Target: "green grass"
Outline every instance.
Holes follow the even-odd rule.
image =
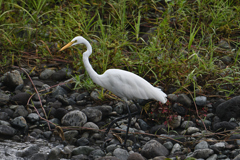
[[[222,94],[226,96],[234,95],[239,89],[239,66],[240,22],[240,3],[233,0],[199,0],[195,1],[185,0],[177,0],[173,1],[169,0],[165,2],[155,0],[151,1],[129,0],[86,1],[82,0],[62,1],[45,0],[26,2],[22,0],[12,0],[8,2],[4,1],[0,1],[0,45],[1,52],[0,57],[0,74],[6,72],[11,65],[27,65],[31,68],[47,62],[52,59],[59,59],[64,60],[71,64],[71,67],[77,69],[83,65],[80,53],[84,52],[85,47],[81,46],[77,46],[60,53],[57,52],[61,47],[77,35],[81,35],[90,41],[93,47],[93,53],[90,58],[90,62],[98,73],[102,73],[109,68],[118,68],[127,70],[135,73],[143,77],[155,85],[161,85],[167,90],[172,87],[177,88],[179,93],[185,91],[184,86],[193,91],[198,88],[202,89],[204,94]],[[222,49],[217,45],[221,39],[232,45],[232,49]],[[233,59],[230,63],[225,65],[225,68],[218,65],[222,63],[221,57],[228,56]],[[150,34],[148,40],[142,37],[151,27],[155,27],[154,32]]]

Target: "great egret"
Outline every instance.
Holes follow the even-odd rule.
[[[126,147],[126,142],[129,129],[129,127],[131,120],[131,116],[136,114],[140,112],[140,108],[137,103],[135,103],[134,99],[154,99],[163,103],[166,103],[167,99],[167,95],[160,89],[153,86],[148,82],[146,80],[135,74],[124,70],[116,69],[109,69],[106,71],[101,75],[97,74],[92,67],[89,61],[89,57],[92,53],[92,48],[90,44],[86,39],[81,36],[76,37],[72,39],[73,40],[59,50],[61,51],[71,46],[77,45],[78,44],[82,44],[86,45],[87,49],[88,50],[83,53],[83,62],[86,69],[89,75],[93,81],[94,82],[99,85],[106,89],[107,89],[125,101],[127,107],[128,113],[128,126],[127,129],[124,143],[124,147]],[[133,100],[133,101],[136,105],[139,111],[131,114],[130,111],[127,101],[128,100]],[[110,128],[115,122],[119,120],[127,117],[127,116],[124,116],[114,120],[108,127],[108,128],[105,133],[109,133]]]

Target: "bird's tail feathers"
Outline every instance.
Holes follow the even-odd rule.
[[[166,103],[167,101],[167,95],[160,89],[156,87],[155,88],[155,93],[153,93],[154,95],[153,94],[154,98],[155,99],[163,103]]]

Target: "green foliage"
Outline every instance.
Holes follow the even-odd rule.
[[[9,1],[0,1],[0,48],[2,53],[0,55],[0,70],[3,71],[7,66],[31,62],[35,64],[40,64],[57,57],[60,59],[70,61],[75,69],[83,65],[80,53],[84,53],[85,47],[77,46],[62,53],[56,52],[59,48],[68,42],[77,35],[81,35],[87,38],[91,43],[93,47],[93,53],[89,59],[94,69],[100,74],[110,68],[118,68],[127,70],[135,73],[143,77],[155,85],[161,85],[166,89],[172,86],[177,87],[179,92],[186,87],[194,91],[199,88],[210,93],[218,91],[227,96],[234,94],[239,88],[239,50],[223,50],[218,47],[218,42],[222,39],[226,41],[235,48],[239,48],[239,27],[240,5],[238,1],[230,0],[205,0],[189,1],[183,0],[151,1],[129,0],[114,0],[100,1],[92,0],[88,1],[84,0],[60,1],[33,0],[28,3],[22,0],[13,0]],[[79,79],[75,88],[84,87],[89,89],[95,87],[91,83],[90,78],[80,83]],[[220,67],[221,58],[226,55],[232,58],[233,62],[224,67]],[[151,31],[146,39],[146,33],[151,27]],[[26,60],[26,57],[33,57]]]

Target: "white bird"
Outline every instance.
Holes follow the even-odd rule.
[[[87,71],[91,79],[97,84],[110,91],[125,101],[127,106],[128,112],[128,127],[126,133],[124,144],[125,147],[127,136],[129,130],[129,126],[131,121],[131,116],[140,112],[140,107],[136,104],[134,100],[139,99],[152,99],[165,103],[167,102],[167,95],[160,89],[151,85],[150,83],[141,77],[133,73],[124,70],[118,69],[109,69],[106,71],[101,75],[95,72],[95,71],[92,67],[89,61],[89,57],[92,53],[92,47],[88,41],[84,38],[82,36],[78,36],[74,38],[72,39],[73,40],[59,50],[61,51],[71,46],[77,45],[78,44],[82,44],[86,45],[87,49],[88,50],[83,53],[83,61],[85,68]],[[131,100],[135,103],[138,108],[139,112],[131,113],[127,103],[127,100]],[[109,126],[105,133],[107,133],[112,125],[117,121],[126,117],[127,117],[127,116],[124,116],[114,120]]]

